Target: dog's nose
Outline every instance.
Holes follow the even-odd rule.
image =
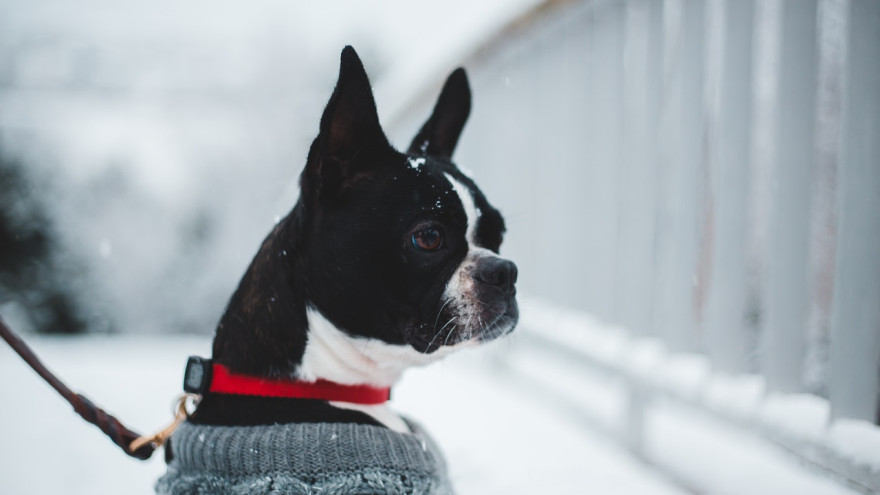
[[[485,284],[497,287],[505,293],[509,294],[513,293],[518,274],[518,270],[515,264],[511,261],[499,258],[492,258],[484,262],[475,275],[476,280]]]

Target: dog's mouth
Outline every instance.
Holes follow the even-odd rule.
[[[450,299],[445,300],[437,314],[434,325],[424,327],[410,336],[410,345],[421,353],[430,354],[442,348],[448,348],[492,341],[509,333],[514,329],[519,317],[518,305],[514,293],[507,298],[488,301],[475,301],[471,303],[463,303]]]
[[[505,311],[501,314],[490,324],[481,329],[477,336],[480,342],[489,342],[512,332],[519,318],[519,310],[515,298],[511,298]]]

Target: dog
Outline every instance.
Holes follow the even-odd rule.
[[[421,452],[429,452],[419,425],[394,413],[385,402],[387,392],[407,368],[429,364],[457,350],[499,338],[513,330],[519,317],[516,295],[517,266],[499,255],[505,228],[504,218],[469,177],[450,160],[471,109],[471,94],[466,73],[461,67],[450,74],[431,114],[404,154],[391,147],[380,125],[369,79],[355,50],[349,46],[342,51],[338,80],[321,118],[319,132],[312,144],[300,180],[300,195],[291,212],[266,237],[231,298],[217,328],[210,363],[195,361],[185,380],[203,396],[186,427],[224,432],[237,428],[247,431],[294,425],[319,425],[323,428],[344,428],[356,443],[362,431],[404,439],[420,437]],[[258,387],[305,386],[306,394],[218,393],[206,387],[206,376],[242,377]],[[167,479],[188,471],[174,463],[191,454],[192,447],[180,447],[184,433],[171,437],[169,473],[157,486],[162,493],[196,493],[194,485]],[[244,491],[259,494],[258,483],[270,483],[274,494],[282,484],[292,493],[312,493],[323,477],[299,473],[283,482],[271,474],[254,478]],[[380,493],[382,483],[409,484],[416,475],[391,478],[365,465],[363,473],[345,479],[351,484],[366,483]],[[345,394],[378,392],[383,399],[359,401]],[[295,451],[323,448],[325,441],[289,446]],[[436,489],[407,488],[403,492],[442,492],[441,483],[427,483]],[[323,390],[343,391],[338,395],[314,392],[315,383]],[[361,486],[350,493],[371,493]],[[327,438],[342,438],[335,429]]]

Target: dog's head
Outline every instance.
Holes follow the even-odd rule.
[[[405,154],[397,151],[388,142],[380,126],[369,80],[355,51],[349,46],[342,53],[338,82],[322,116],[319,133],[312,145],[300,180],[301,194],[297,206],[265,243],[257,259],[282,256],[288,259],[282,283],[295,285],[292,291],[306,310],[306,331],[302,356],[290,356],[291,363],[300,357],[297,374],[305,378],[326,377],[320,369],[340,364],[320,363],[314,346],[362,350],[369,360],[396,359],[406,364],[425,363],[455,348],[496,338],[512,330],[519,316],[515,297],[516,265],[498,255],[505,229],[504,220],[472,180],[452,163],[451,157],[470,110],[470,90],[464,69],[455,70],[448,78],[433,111]],[[219,341],[224,323],[236,323],[225,317],[218,332]],[[266,302],[261,300],[245,306],[256,307]],[[244,292],[248,274],[238,292]],[[272,301],[286,296],[275,293]]]

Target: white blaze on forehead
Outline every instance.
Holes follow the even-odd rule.
[[[464,208],[467,219],[466,239],[472,248],[475,241],[475,232],[478,221],[481,214],[480,209],[476,207],[472,191],[463,184],[455,179],[450,174],[446,173],[444,175],[450,183],[457,194]]]
[[[466,239],[468,243],[468,253],[457,268],[448,281],[443,294],[443,300],[449,301],[454,309],[456,325],[462,325],[460,332],[465,338],[464,342],[474,342],[480,333],[483,323],[480,317],[482,306],[475,281],[476,268],[481,259],[499,256],[488,249],[476,245],[475,234],[477,225],[482,212],[476,207],[473,192],[465,185],[448,174],[444,174],[461,200],[467,219]]]

